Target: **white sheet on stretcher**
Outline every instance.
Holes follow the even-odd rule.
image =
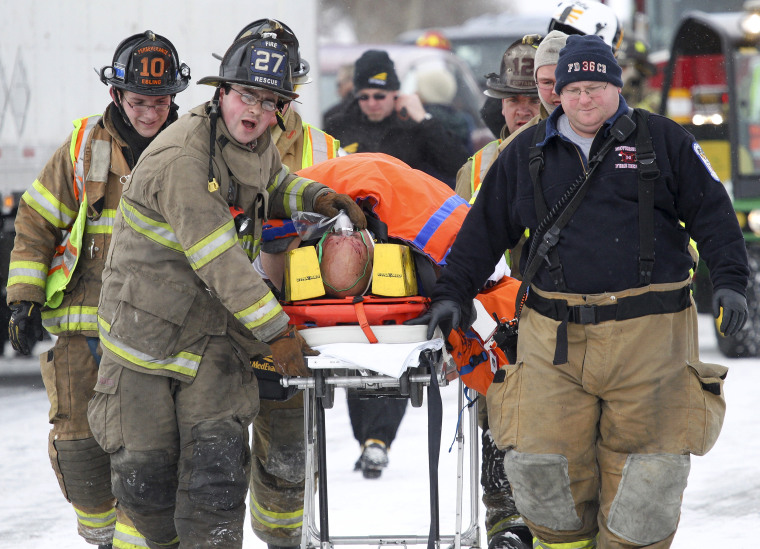
[[[435,338],[427,341],[408,343],[331,343],[312,347],[320,352],[321,357],[335,358],[353,365],[358,368],[369,369],[398,379],[407,369],[418,366],[420,353],[426,350],[440,350],[443,346],[443,338]],[[335,368],[328,365],[322,366],[309,362],[309,368]],[[344,367],[352,367],[348,365]]]

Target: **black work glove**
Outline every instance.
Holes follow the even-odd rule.
[[[746,298],[736,291],[730,289],[722,288],[714,292],[712,301],[714,318],[719,319],[722,313],[722,320],[718,329],[722,335],[730,337],[736,335],[745,324],[748,314],[748,307]]]
[[[311,348],[294,326],[290,325],[284,331],[268,343],[271,351],[275,369],[282,375],[291,376],[307,377],[312,374],[306,365],[305,356],[318,356],[319,352]]]
[[[345,211],[353,224],[357,229],[362,230],[366,228],[367,224],[365,216],[362,210],[351,197],[345,194],[331,192],[320,196],[314,201],[314,212],[325,216],[329,218],[335,217],[341,210]]]
[[[25,355],[30,354],[35,342],[43,340],[43,330],[41,316],[41,305],[28,301],[19,301],[8,305],[12,312],[8,326],[9,338],[13,348]]]
[[[428,340],[432,339],[434,334],[435,328],[439,327],[445,340],[447,339],[451,330],[459,326],[462,315],[461,309],[459,304],[452,300],[441,300],[437,301],[433,301],[430,307],[425,313],[418,317],[405,321],[404,325],[419,325],[428,324],[427,337]]]

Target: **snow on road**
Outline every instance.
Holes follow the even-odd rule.
[[[680,527],[672,547],[676,549],[694,549],[718,547],[751,547],[755,545],[760,521],[760,419],[757,394],[760,389],[760,360],[727,360],[718,353],[709,316],[700,315],[701,360],[728,365],[730,370],[725,386],[728,408],[722,434],[713,450],[704,457],[693,457],[689,485],[685,493]],[[77,536],[73,512],[61,495],[47,456],[47,400],[37,373],[37,360],[16,358],[8,347],[0,365],[0,536],[0,549],[31,549],[42,548],[71,549],[91,547]],[[326,411],[330,534],[335,536],[393,534],[426,536],[429,528],[426,434],[426,408],[409,407],[390,455],[390,464],[380,480],[366,480],[352,470],[359,449],[352,436],[343,391],[337,390],[334,408]],[[441,528],[443,535],[454,532],[456,484],[456,447],[449,453],[455,432],[457,416],[457,383],[442,389],[444,419],[440,465],[440,488]],[[246,526],[245,549],[266,548]],[[469,500],[464,503],[464,523],[469,521]],[[483,509],[480,505],[480,522],[482,527]],[[481,544],[485,544],[485,535],[481,533]],[[470,469],[465,460],[465,473]],[[468,489],[465,475],[465,495]]]

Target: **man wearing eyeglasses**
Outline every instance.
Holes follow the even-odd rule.
[[[65,497],[71,502],[76,512],[79,534],[89,543],[103,548],[118,547],[147,547],[125,514],[114,506],[108,455],[96,443],[86,417],[87,404],[93,394],[100,357],[96,315],[105,258],[110,246],[112,223],[122,189],[122,179],[128,176],[143,151],[161,131],[177,119],[175,96],[189,85],[190,69],[181,62],[172,42],[150,31],[125,38],[116,48],[111,65],[101,68],[100,80],[108,86],[112,101],[101,115],[74,120],[74,130],[53,156],[22,198],[16,220],[16,236],[11,259],[7,298],[13,313],[9,324],[10,340],[17,351],[29,355],[44,328],[57,337],[54,347],[41,357],[42,376],[51,402],[49,419],[52,426],[48,446],[51,462]]]
[[[126,181],[114,222],[113,242],[105,264],[98,318],[103,355],[88,415],[95,439],[110,456],[112,486],[120,504],[151,547],[241,548],[251,465],[249,428],[259,409],[259,391],[251,360],[271,357],[273,367],[282,375],[310,375],[303,356],[318,354],[310,349],[252,263],[259,252],[263,219],[288,218],[296,211],[312,211],[331,217],[344,209],[357,227],[366,228],[363,212],[350,197],[334,192],[317,182],[291,174],[283,165],[269,131],[286,104],[297,98],[285,28],[268,24],[236,38],[223,57],[218,76],[207,76],[198,82],[215,87],[213,99],[192,109],[151,143]]]
[[[749,272],[744,241],[728,194],[693,137],[676,123],[659,115],[630,111],[621,94],[621,71],[608,44],[593,36],[569,36],[554,71],[562,104],[534,130],[523,131],[501,154],[486,178],[456,240],[434,292],[431,310],[417,320],[429,328],[459,326],[462,313],[504,252],[516,244],[527,227],[531,230],[520,268],[530,285],[520,318],[515,362],[498,371],[487,393],[489,419],[497,446],[506,450],[505,467],[519,511],[534,536],[534,547],[586,549],[597,547],[670,547],[677,527],[692,454],[704,455],[719,436],[725,408],[722,385],[728,369],[699,361],[696,310],[688,288],[693,260],[689,252],[689,235],[697,242],[715,288],[713,307],[722,334],[738,333],[748,316],[745,292]]]
[[[354,100],[325,120],[324,130],[339,139],[343,150],[349,153],[364,152],[381,152],[396,157],[412,167],[423,171],[443,181],[453,189],[457,171],[470,155],[464,143],[438,119],[426,111],[418,94],[400,94],[400,82],[393,63],[385,50],[367,50],[354,64]]]

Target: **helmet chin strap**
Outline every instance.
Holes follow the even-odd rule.
[[[283,110],[285,106],[285,102],[279,99],[277,103],[276,120],[279,127],[283,132],[287,130],[284,123]]]
[[[121,116],[127,127],[132,128],[133,126],[130,120],[125,111],[121,102],[122,97],[121,90],[113,86],[114,94],[114,103]]]

